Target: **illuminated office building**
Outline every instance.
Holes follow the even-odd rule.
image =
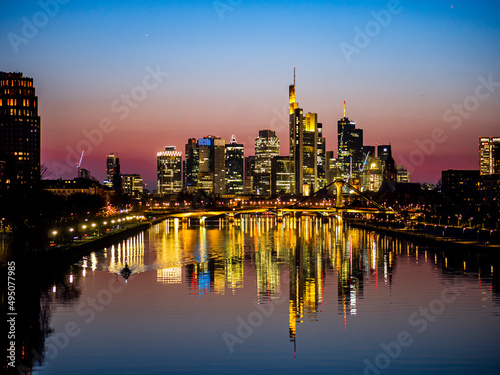
[[[254,194],[254,176],[255,160],[255,156],[253,155],[251,156],[245,157],[244,161],[245,165],[245,169],[244,190],[245,194]]]
[[[196,138],[190,138],[185,146],[185,158],[183,171],[184,175],[184,188],[186,191],[191,193],[195,191],[197,187],[197,178],[199,170],[199,156],[198,143]]]
[[[182,162],[181,158],[182,154],[180,151],[177,151],[175,146],[166,146],[165,150],[157,153],[157,194],[174,194],[180,192],[182,189]]]
[[[142,177],[138,174],[124,174],[122,178],[122,182],[123,192],[128,195],[135,196],[140,196],[144,193],[143,185],[143,181]]]
[[[487,175],[496,174],[500,173],[500,137],[479,137],[479,169],[481,175]]]
[[[244,194],[244,144],[238,144],[234,135],[233,135],[230,143],[225,146],[225,172],[226,194]]]
[[[197,188],[220,195],[225,193],[225,141],[219,137],[210,135],[198,140],[199,170],[197,177]]]
[[[22,73],[12,73],[0,72],[0,154],[1,176],[0,180],[3,186],[23,185],[32,186],[40,181],[40,118],[38,114],[38,98],[35,94],[32,78],[24,77]]]
[[[350,180],[354,177],[359,177],[359,172],[362,167],[364,159],[363,146],[363,129],[356,129],[356,125],[354,121],[349,120],[345,113],[345,100],[344,102],[344,117],[338,121],[338,159],[340,166],[342,178],[346,180]]]
[[[375,156],[371,157],[369,156],[363,170],[362,177],[362,182],[363,190],[367,190],[377,192],[382,184],[383,180],[383,170],[381,160]]]
[[[410,174],[408,170],[404,169],[404,167],[400,165],[396,166],[396,179],[397,183],[410,183]]]
[[[280,155],[280,141],[275,132],[271,130],[260,130],[259,135],[255,140],[255,155],[254,178],[253,189],[256,194],[268,196],[271,195],[271,190],[272,158],[276,157]]]
[[[119,157],[113,153],[110,153],[106,158],[106,174],[107,178],[104,182],[104,185],[112,188],[115,190],[120,190],[122,186],[121,185],[121,171]]]
[[[277,194],[292,194],[294,191],[294,181],[293,164],[289,156],[279,156],[272,159],[272,170],[275,172],[271,174],[272,192],[273,195]]]
[[[317,185],[317,189],[323,188],[326,184],[326,140],[323,136],[323,127],[322,123],[318,123],[317,126]]]
[[[386,168],[385,167],[385,164],[387,160],[392,153],[391,145],[378,145],[377,148],[377,156],[380,160],[382,164],[382,169]]]
[[[317,179],[318,173],[318,144],[324,144],[324,139],[319,141],[319,137],[323,138],[322,131],[318,130],[317,113],[309,113],[305,114],[296,101],[295,90],[295,71],[294,73],[294,84],[289,86],[289,113],[290,157],[293,162],[294,174],[294,193],[301,194],[312,192],[318,188],[318,183]],[[324,161],[324,148],[320,146],[323,153],[320,157]]]

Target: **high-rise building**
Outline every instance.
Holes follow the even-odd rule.
[[[323,188],[326,184],[326,140],[323,136],[323,128],[322,123],[318,123],[317,126],[317,182],[318,184],[317,189]]]
[[[198,140],[199,160],[199,171],[197,177],[197,188],[220,195],[225,193],[225,141],[219,137],[210,135]]]
[[[253,190],[254,190],[256,194],[268,196],[272,194],[271,190],[272,158],[280,155],[280,140],[276,135],[275,131],[265,129],[259,131],[259,135],[255,140],[255,158]]]
[[[293,164],[289,156],[277,156],[272,159],[272,165],[271,184],[272,194],[292,194],[294,191],[294,176],[292,164]]]
[[[245,157],[245,171],[244,190],[245,194],[255,194],[253,180],[255,164],[255,156],[253,155],[251,156]]]
[[[340,178],[340,169],[339,169],[337,164],[337,160],[334,156],[334,151],[327,151],[326,154],[326,175],[325,173],[326,180],[326,184],[330,184],[331,183],[338,178]],[[329,188],[330,190],[334,190],[335,188],[332,184]]]
[[[230,143],[225,146],[225,172],[226,194],[244,194],[244,144],[238,144],[234,135],[233,135]]]
[[[166,146],[165,150],[157,153],[157,190],[158,194],[174,194],[180,192],[182,189],[182,159],[181,161],[182,153],[177,151],[175,146]]]
[[[345,100],[344,102],[344,117],[338,121],[338,156],[337,158],[339,162],[343,179],[348,180],[359,177],[360,171],[364,160],[363,145],[363,129],[356,129],[356,125],[354,121],[349,120],[345,113]]]
[[[112,188],[115,190],[121,190],[122,186],[121,185],[121,171],[119,157],[113,153],[109,153],[111,154],[107,155],[106,172],[107,179],[104,181],[104,185]]]
[[[392,152],[391,145],[377,145],[377,156],[380,160],[382,164],[382,169],[386,168],[385,167],[385,164],[390,154],[391,156],[392,154]]]
[[[22,73],[12,73],[0,72],[0,162],[3,176],[0,180],[3,186],[23,185],[32,186],[40,181],[40,118],[38,114],[38,102],[32,78],[24,77]]]
[[[362,178],[362,184],[363,190],[367,190],[377,192],[380,188],[382,184],[383,180],[383,171],[382,164],[380,159],[374,156],[368,156],[367,162],[363,169]]]
[[[479,137],[479,167],[481,175],[488,175],[500,173],[500,137]]]
[[[304,116],[303,110],[296,101],[295,88],[295,70],[294,72],[294,83],[289,86],[289,113],[290,157],[293,162],[294,174],[294,193],[299,194],[304,194],[304,188],[312,192],[318,188],[318,165],[320,162],[319,157],[324,163],[324,149],[322,145],[324,142],[322,135],[322,124],[320,131],[318,128],[317,117],[317,113],[308,113]],[[320,150],[323,154],[318,154],[318,144],[320,144]]]
[[[388,156],[385,161],[385,164],[383,168],[383,180],[381,190],[385,191],[390,190],[391,192],[395,192],[395,184],[397,181],[397,172],[395,162],[392,156],[391,149],[389,148]],[[379,158],[381,161],[382,164],[382,160]]]
[[[122,184],[124,193],[128,195],[135,196],[141,196],[144,191],[143,185],[143,181],[142,177],[138,174],[124,174],[122,178]]]
[[[184,187],[187,191],[191,193],[195,191],[197,187],[197,178],[199,170],[199,156],[198,143],[196,138],[190,138],[185,146],[185,150],[184,173]]]

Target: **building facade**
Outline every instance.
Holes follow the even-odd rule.
[[[253,183],[253,189],[256,194],[260,195],[271,196],[271,189],[272,160],[272,159],[280,155],[280,141],[275,132],[271,130],[266,129],[259,131],[259,135],[255,140],[255,163],[253,176],[254,180]]]
[[[110,153],[106,158],[106,174],[107,178],[104,182],[104,185],[112,188],[115,190],[120,190],[122,186],[121,185],[121,169],[120,164],[119,157],[113,153]]]
[[[32,78],[24,77],[22,73],[12,73],[0,72],[0,160],[2,177],[0,179],[2,185],[8,187],[16,185],[32,186],[40,182],[40,118],[38,114],[38,98],[35,94]]]
[[[166,146],[165,150],[157,153],[157,194],[172,194],[179,193],[182,189],[182,153],[176,150],[176,146]]]
[[[128,195],[135,196],[142,196],[144,192],[144,188],[143,181],[142,177],[138,174],[124,174],[122,177],[122,182],[123,192]]]
[[[294,182],[293,163],[289,156],[279,156],[272,159],[272,169],[273,173],[271,174],[272,194],[293,194],[295,185]]]
[[[294,194],[308,195],[326,184],[326,165],[325,140],[322,134],[322,125],[317,122],[318,114],[309,112],[305,114],[303,110],[296,100],[295,71],[294,74],[294,83],[289,86],[289,150],[294,172]]]
[[[355,178],[359,178],[365,156],[363,152],[363,129],[356,129],[356,123],[350,120],[345,114],[345,101],[344,103],[344,117],[338,121],[337,125],[338,143],[338,149],[337,158],[340,166],[342,178],[349,181]]]
[[[233,194],[240,195],[244,193],[244,144],[238,144],[234,135],[233,135],[230,143],[225,146],[225,174],[226,194]]]
[[[209,192],[220,195],[225,193],[225,141],[219,137],[210,135],[198,140],[199,164],[199,171],[197,177],[197,188]]]
[[[496,174],[500,173],[500,137],[479,137],[479,169],[481,175],[487,175]]]
[[[199,170],[199,158],[198,141],[194,138],[190,138],[185,146],[185,158],[183,172],[184,189],[188,192],[192,193],[196,190],[197,186],[197,178]]]

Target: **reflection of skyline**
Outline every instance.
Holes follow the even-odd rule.
[[[367,314],[366,305],[362,300],[377,298],[375,292],[391,292],[398,260],[404,259],[414,264],[428,264],[430,270],[444,280],[458,277],[479,286],[478,300],[499,302],[498,257],[488,253],[448,251],[428,248],[371,232],[350,228],[335,218],[324,224],[316,218],[287,219],[277,225],[269,219],[253,219],[221,230],[195,227],[176,228],[163,223],[142,234],[107,249],[93,253],[85,258],[82,265],[44,284],[37,294],[30,290],[37,287],[27,281],[25,296],[36,297],[37,309],[27,305],[23,309],[32,315],[22,318],[36,323],[28,330],[19,332],[20,341],[26,348],[25,364],[35,360],[32,350],[43,354],[44,338],[51,333],[50,320],[54,305],[77,301],[79,292],[76,286],[84,277],[94,277],[97,272],[117,270],[127,261],[136,274],[145,274],[149,271],[154,271],[153,281],[164,289],[179,284],[187,294],[204,297],[214,294],[232,298],[233,294],[243,293],[246,288],[258,303],[270,303],[284,291],[289,290],[288,322],[290,341],[300,339],[301,324],[327,319],[322,313],[323,305],[333,302],[337,312],[344,317],[345,331],[353,315]],[[405,285],[411,295],[411,285]],[[128,283],[136,283],[132,276]]]

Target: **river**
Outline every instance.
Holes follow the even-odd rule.
[[[25,343],[17,354],[28,368],[34,363],[33,374],[75,374],[262,373],[400,374],[498,374],[500,366],[500,299],[499,256],[492,251],[464,251],[424,246],[361,229],[351,228],[337,219],[326,223],[312,217],[275,223],[273,218],[249,217],[232,225],[218,223],[189,227],[176,220],[165,221],[140,234],[113,246],[93,252],[62,272],[25,285],[18,307],[28,327],[18,328],[17,341]],[[121,272],[126,263],[131,272],[127,280]]]

